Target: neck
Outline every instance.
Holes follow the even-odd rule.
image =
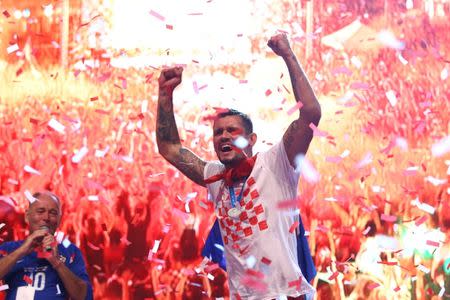
[[[225,164],[226,171],[227,170],[228,170],[232,168],[237,167],[242,161],[246,159],[246,157],[244,157],[238,160],[234,161],[233,161],[229,163]]]

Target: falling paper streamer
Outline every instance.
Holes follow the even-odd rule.
[[[391,105],[391,106],[395,106],[397,104],[397,100],[395,92],[392,90],[390,90],[386,92],[386,96],[388,100]]]
[[[298,101],[294,106],[290,108],[287,112],[288,115],[292,115],[295,112],[302,108],[303,104],[302,102]]]
[[[150,15],[160,20],[161,21],[165,21],[165,17],[160,14],[157,12],[153,10],[150,10]]]
[[[99,201],[99,197],[96,195],[89,195],[88,198],[89,201]]]
[[[447,79],[448,77],[448,72],[447,68],[445,68],[441,71],[440,76],[441,80],[443,80],[443,81]]]
[[[77,163],[81,162],[81,161],[88,152],[89,151],[87,147],[83,147],[72,157],[72,161],[73,163]]]
[[[0,291],[4,291],[9,289],[9,285],[8,284],[4,284],[0,286]]]
[[[421,264],[420,263],[417,267],[417,269],[427,274],[430,272],[430,269],[429,269]]]
[[[7,53],[10,54],[18,50],[19,50],[19,48],[17,44],[14,44],[8,47],[7,48]]]
[[[307,181],[310,183],[316,183],[319,181],[320,177],[319,173],[316,170],[311,163],[307,160],[305,156],[301,154],[298,154],[295,159],[296,171],[300,173],[305,179]]]
[[[425,181],[427,181],[434,185],[435,186],[437,186],[442,185],[447,183],[447,179],[439,179],[432,176],[427,176],[426,178],[425,176]]]
[[[34,198],[31,192],[27,190],[26,191],[25,189],[24,194],[26,198],[29,202],[31,204],[37,200],[38,199]]]
[[[59,122],[55,119],[52,118],[48,123],[48,126],[54,130],[62,134],[66,133],[65,132],[65,126]]]
[[[26,165],[25,164],[24,169],[25,172],[37,175],[41,175],[41,173],[37,170],[28,165]]]
[[[103,150],[96,149],[95,152],[95,157],[102,158],[100,157],[104,157],[109,150],[110,148],[109,146],[105,146],[107,147]]]
[[[364,156],[365,157],[361,160],[356,164],[356,168],[362,168],[368,165],[373,162],[373,157],[372,153],[369,152]]]
[[[152,249],[152,253],[156,254],[158,250],[159,246],[161,242],[161,240],[155,240],[155,241],[154,245]]]

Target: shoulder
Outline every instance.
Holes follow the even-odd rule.
[[[224,171],[225,167],[220,161],[208,161],[205,166],[204,173],[204,179],[220,173]]]
[[[13,241],[5,242],[0,245],[0,250],[4,251],[8,253],[13,251],[20,247],[20,246],[23,242],[22,240],[20,241]],[[0,254],[1,255],[2,255],[1,251]]]

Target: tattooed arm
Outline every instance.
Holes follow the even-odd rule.
[[[321,109],[318,101],[304,71],[299,64],[288,42],[286,35],[280,34],[272,37],[267,44],[276,54],[282,57],[285,62],[288,69],[294,94],[296,101],[301,103],[299,118],[292,122],[284,134],[283,141],[290,164],[295,168],[295,157],[299,154],[306,154],[308,148],[313,136],[313,131],[310,127],[311,122],[317,127],[321,117]]]
[[[203,178],[203,173],[206,162],[200,158],[188,149],[182,146],[179,136],[174,116],[173,107],[173,91],[181,82],[183,69],[180,67],[176,67],[162,70],[159,79],[159,92],[157,114],[156,132],[157,144],[159,152],[163,157],[190,179],[201,186],[205,186]]]

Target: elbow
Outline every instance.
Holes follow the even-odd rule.
[[[301,117],[303,117],[307,118],[310,122],[317,126],[319,124],[321,117],[321,108],[318,102],[316,103],[318,104],[306,107],[302,107],[301,112]]]

